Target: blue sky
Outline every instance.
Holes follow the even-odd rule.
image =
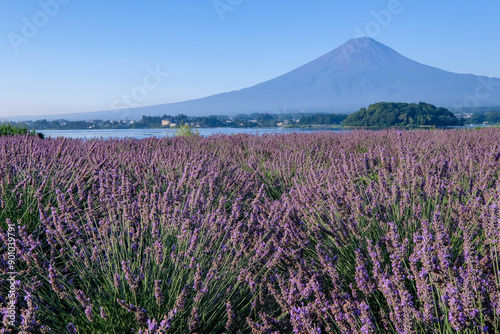
[[[12,115],[36,115],[107,110],[117,106],[124,95],[135,94],[134,105],[143,106],[186,100],[247,87],[288,72],[332,50],[348,40],[361,34],[371,37],[416,61],[453,72],[500,77],[500,3],[494,0],[478,2],[467,1],[387,0],[331,1],[327,0],[297,1],[232,0],[168,1],[25,0],[21,1],[0,0],[0,117]]]

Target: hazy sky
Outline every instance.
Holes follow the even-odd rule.
[[[362,35],[374,38],[413,60],[453,72],[500,77],[500,2],[496,1],[364,0],[352,1],[318,0],[307,1],[289,0],[205,0],[201,1],[61,0],[0,0],[0,117],[11,115],[35,115],[106,110],[121,106],[126,95],[137,107],[186,100],[247,87],[278,76],[317,58],[350,39]]]

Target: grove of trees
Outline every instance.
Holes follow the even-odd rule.
[[[394,103],[383,102],[370,105],[368,108],[362,108],[354,114],[349,115],[343,123],[344,126],[367,127],[392,127],[396,126],[405,127],[435,126],[440,127],[462,125],[462,121],[457,118],[452,112],[445,108],[439,108],[430,104],[421,102],[417,104],[413,103]]]

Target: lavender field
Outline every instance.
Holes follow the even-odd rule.
[[[246,135],[84,141],[18,136],[0,137],[0,328],[0,333],[360,333],[500,333],[500,182],[500,129],[485,129],[476,131],[455,130],[325,133],[252,136]]]

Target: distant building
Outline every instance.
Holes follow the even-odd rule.
[[[168,120],[162,120],[162,126],[166,127],[167,126],[171,126],[171,122]]]

